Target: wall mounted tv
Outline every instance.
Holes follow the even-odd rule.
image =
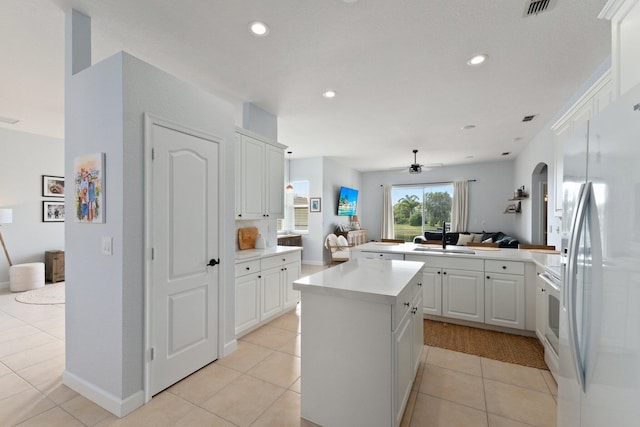
[[[338,204],[338,210],[337,215],[342,216],[351,216],[356,215],[357,209],[358,194],[358,190],[349,188],[344,186],[340,188]]]

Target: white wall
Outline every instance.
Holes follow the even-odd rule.
[[[361,205],[363,214],[360,219],[362,226],[368,230],[368,238],[379,240],[381,234],[383,190],[381,186],[388,184],[418,184],[436,182],[448,182],[475,179],[477,182],[469,182],[469,231],[500,231],[518,238],[522,237],[516,231],[515,220],[520,215],[508,215],[503,213],[509,202],[506,200],[512,197],[519,181],[514,181],[514,161],[497,162],[461,165],[437,168],[420,174],[410,174],[406,171],[391,171],[369,172],[362,174],[362,189],[365,196]]]
[[[66,90],[66,177],[73,176],[73,159],[79,155],[96,152],[106,152],[105,193],[106,224],[82,224],[70,222],[66,226],[67,260],[67,289],[66,374],[72,376],[103,396],[121,404],[140,394],[143,387],[144,350],[144,198],[143,113],[148,112],[158,116],[210,134],[222,136],[226,142],[221,148],[224,164],[233,166],[234,110],[232,106],[157,69],[125,53],[119,53],[73,76]],[[235,302],[233,277],[234,253],[234,169],[230,167],[223,171],[222,181],[227,189],[221,202],[225,207],[224,227],[221,231],[223,246],[220,282],[224,288],[224,343],[234,342]],[[100,254],[101,236],[113,236],[114,255],[107,257]],[[71,206],[72,186],[67,185],[67,211]]]
[[[323,158],[317,157],[313,158],[296,159],[291,161],[290,181],[309,181],[309,197],[322,197],[321,202],[321,207],[322,213],[309,213],[309,228],[308,233],[302,235],[303,248],[302,257],[302,262],[308,264],[323,265],[323,252],[324,232],[323,225],[324,221],[323,217],[327,207],[326,203],[328,202],[323,195]]]
[[[0,208],[13,208],[13,223],[0,226],[11,260],[15,264],[31,262],[43,262],[45,250],[64,250],[64,223],[42,223],[42,201],[56,199],[42,197],[42,175],[64,176],[64,140],[33,134],[0,128]],[[9,267],[3,252],[0,248],[0,288],[9,286]]]
[[[322,207],[323,229],[321,241],[317,243],[323,252],[325,263],[329,262],[329,255],[328,251],[324,249],[324,239],[329,233],[333,233],[338,224],[350,224],[350,217],[337,215],[338,200],[340,187],[343,186],[359,190],[357,212],[361,225],[368,214],[367,210],[363,208],[369,196],[368,192],[364,190],[363,185],[362,174],[330,158],[323,158],[322,173],[323,178],[322,191]],[[364,226],[362,228],[366,229],[368,227]],[[368,234],[367,239],[371,239]]]

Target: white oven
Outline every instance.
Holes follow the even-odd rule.
[[[545,361],[553,374],[557,376],[559,365],[558,351],[559,345],[559,331],[561,275],[559,269],[555,269],[547,267],[544,272],[538,275],[545,284],[545,300],[546,304],[545,311],[545,328],[544,333]]]

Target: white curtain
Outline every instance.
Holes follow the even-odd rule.
[[[381,238],[386,239],[395,239],[394,226],[393,210],[392,195],[392,185],[385,185],[383,192],[383,206],[382,223]]]
[[[468,219],[468,181],[459,181],[453,182],[453,196],[452,213],[451,232],[462,232],[467,231]]]

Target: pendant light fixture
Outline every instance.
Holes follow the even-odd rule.
[[[291,165],[290,160],[291,162],[291,156],[292,152],[290,151],[287,152],[287,153],[289,157],[288,160],[288,184],[286,187],[286,192],[290,192],[289,193],[293,192],[293,187],[291,184],[290,177],[291,173],[290,169]]]

